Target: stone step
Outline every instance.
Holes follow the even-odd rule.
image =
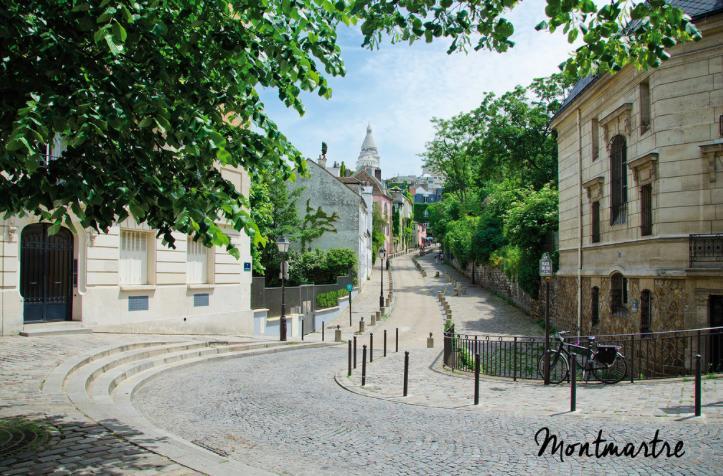
[[[183,341],[185,342],[161,342],[156,345],[142,346],[139,348],[131,348],[109,354],[101,357],[97,357],[86,363],[81,367],[74,369],[73,373],[69,374],[66,383],[72,380],[79,381],[87,390],[98,377],[116,367],[126,363],[130,363],[166,353],[177,351],[189,350],[196,348],[206,347],[210,344],[204,341],[194,342]]]
[[[56,335],[79,334],[88,334],[92,333],[92,329],[83,327],[81,322],[65,321],[63,322],[37,323],[33,324],[25,324],[22,331],[20,332],[20,336],[29,337]]]
[[[66,382],[71,374],[86,365],[104,357],[134,349],[172,343],[168,341],[146,341],[142,342],[132,343],[119,346],[115,345],[99,349],[93,349],[70,358],[66,360],[54,369],[50,373],[42,385],[42,391],[47,394],[62,394]]]
[[[241,343],[228,343],[215,346],[213,342],[201,343],[190,342],[183,345],[165,346],[160,349],[155,349],[146,356],[142,356],[145,352],[141,351],[139,358],[124,359],[116,365],[109,365],[108,370],[100,372],[93,372],[92,381],[76,381],[73,386],[68,386],[68,393],[75,402],[79,398],[87,398],[94,400],[110,397],[116,386],[124,380],[140,372],[169,363],[202,357],[233,352],[266,348],[287,345],[279,342]],[[88,373],[87,377],[92,377]]]

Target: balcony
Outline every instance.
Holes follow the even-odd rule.
[[[716,233],[714,234],[693,234],[689,235],[689,268],[723,268],[723,233]]]

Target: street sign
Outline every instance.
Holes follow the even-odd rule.
[[[281,269],[279,274],[279,278],[288,280],[289,278],[289,263],[286,261],[282,261],[281,265]]]
[[[249,262],[244,262],[244,271],[247,272],[251,271],[251,263]]]
[[[553,272],[552,267],[552,261],[548,253],[544,253],[542,257],[539,262],[539,275],[543,277],[548,277],[552,276]]]
[[[353,286],[351,283],[346,285],[346,289],[348,292],[352,292],[353,288]]]

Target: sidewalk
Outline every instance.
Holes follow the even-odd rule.
[[[445,371],[442,365],[442,313],[435,296],[438,290],[451,289],[447,273],[452,272],[456,280],[464,279],[445,265],[435,263],[432,255],[418,259],[427,272],[426,279],[416,270],[410,256],[398,258],[394,266],[395,294],[398,300],[389,320],[374,329],[374,361],[367,364],[366,386],[361,387],[361,355],[350,379],[345,366],[336,373],[336,381],[349,390],[366,396],[416,405],[518,415],[563,415],[569,412],[569,386],[563,384],[546,387],[535,381],[519,381],[482,377],[480,384],[480,406],[473,406],[474,381],[471,374]],[[616,385],[578,384],[578,401],[575,417],[628,419],[657,418],[672,420],[690,418],[693,411],[693,379],[670,380],[629,383],[622,382]],[[499,334],[540,334],[540,328],[520,311],[480,288],[468,288],[465,296],[448,297],[457,328]],[[696,422],[723,422],[723,379],[704,379],[703,384],[703,417]],[[382,357],[381,344],[377,339],[380,329],[400,328],[400,352],[395,354],[393,345],[389,346],[387,358]],[[409,390],[407,397],[402,398],[404,351],[410,351]],[[431,330],[434,338],[434,349],[426,349],[426,338]],[[368,345],[368,335],[360,340]],[[440,277],[434,276],[436,270],[440,270]]]
[[[0,419],[18,419],[35,422],[39,425],[34,432],[41,440],[50,435],[47,444],[36,450],[5,454],[0,446],[0,473],[5,475],[22,474],[167,474],[176,475],[196,473],[164,457],[134,445],[116,436],[102,426],[83,415],[65,397],[48,395],[41,390],[49,373],[67,359],[84,352],[113,345],[156,340],[163,341],[177,341],[193,339],[188,336],[168,336],[107,334],[86,334],[82,335],[61,335],[50,337],[0,337],[0,382]]]

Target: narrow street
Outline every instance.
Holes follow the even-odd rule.
[[[574,471],[601,473],[711,474],[721,464],[719,410],[708,405],[705,410],[712,415],[698,421],[674,416],[652,420],[640,409],[662,403],[656,400],[645,401],[652,390],[649,385],[606,387],[602,394],[592,390],[579,401],[581,409],[603,403],[605,412],[566,414],[565,386],[546,389],[539,385],[485,380],[483,405],[475,409],[470,403],[471,380],[443,375],[430,368],[441,350],[441,318],[434,296],[444,279],[423,279],[408,256],[394,260],[395,306],[391,318],[375,328],[375,361],[369,365],[369,393],[357,395],[360,364],[348,385],[354,392],[346,391],[334,381],[346,372],[346,345],[198,365],[186,370],[166,373],[139,389],[133,402],[156,425],[244,463],[283,474],[397,474],[564,473]],[[562,463],[557,456],[537,456],[535,433],[545,426],[568,442],[592,441],[601,429],[604,437],[619,444],[648,442],[659,429],[660,437],[670,442],[684,441],[686,455],[679,459],[566,457]],[[408,349],[414,362],[409,401],[401,404],[401,354]],[[400,353],[383,358],[377,334],[400,328]],[[435,338],[435,349],[426,350],[426,337],[431,329]],[[706,398],[720,398],[719,386],[709,387]],[[447,397],[454,405],[442,404]]]

